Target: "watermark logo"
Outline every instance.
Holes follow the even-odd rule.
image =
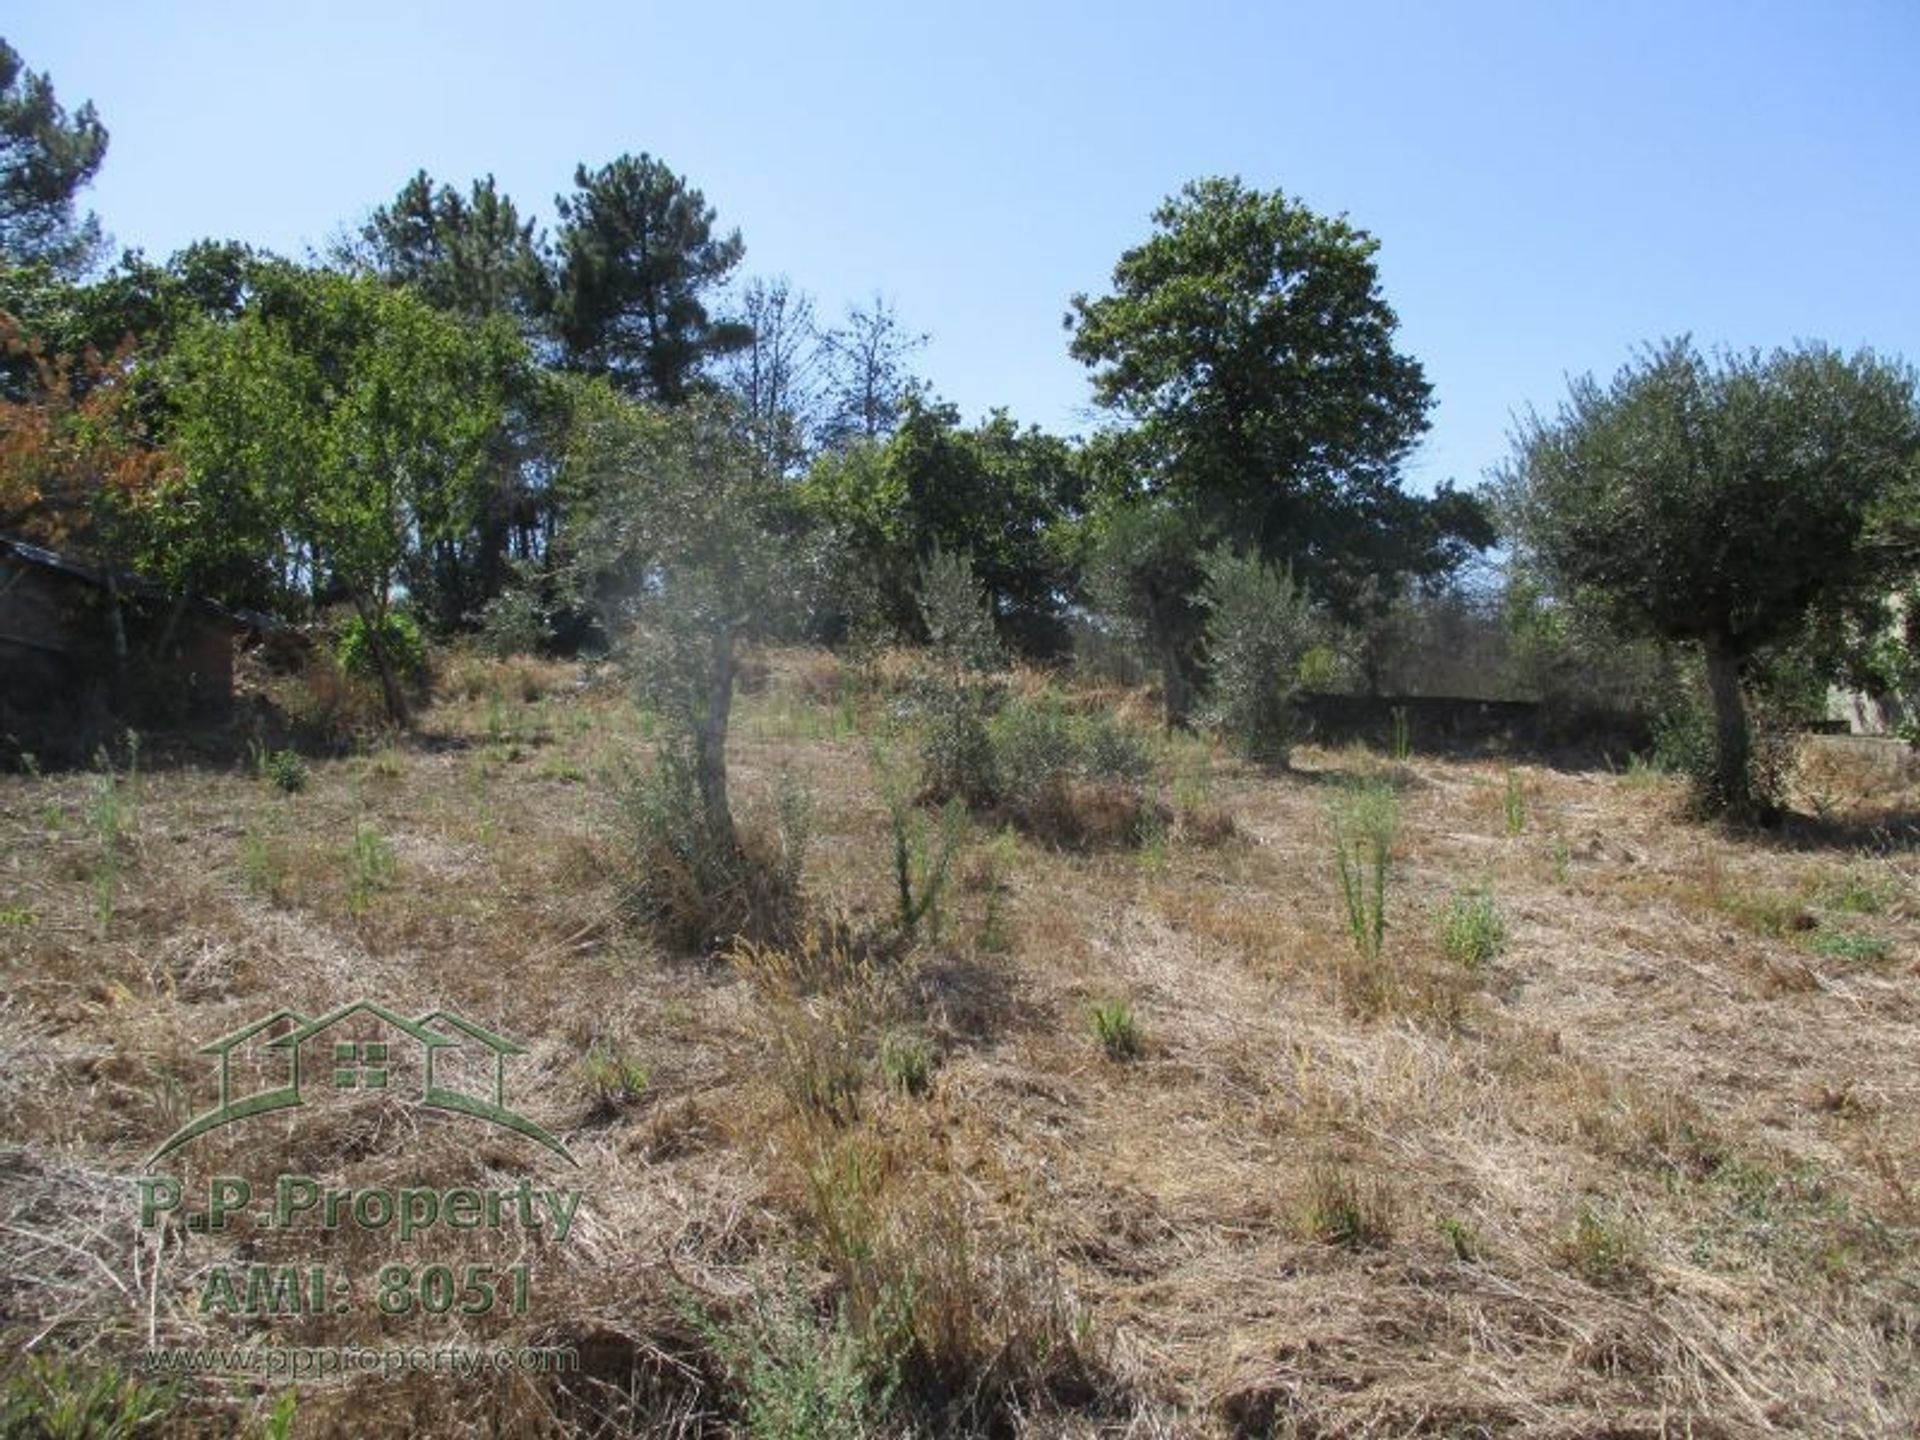
[[[302,1105],[304,1087],[323,1085],[337,1091],[399,1093],[400,1085],[419,1081],[418,1106],[465,1115],[528,1137],[574,1165],[580,1163],[553,1134],[505,1104],[507,1059],[527,1053],[517,1042],[442,1008],[412,1020],[363,998],[311,1019],[283,1008],[202,1046],[199,1052],[217,1058],[219,1104],[181,1126],[147,1160],[149,1166],[199,1135],[259,1115]],[[238,1096],[248,1073],[264,1076],[259,1088]],[[236,1068],[244,1072],[237,1088]]]

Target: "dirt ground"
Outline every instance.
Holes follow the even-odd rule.
[[[1198,740],[1160,741],[1152,788],[1173,820],[1141,845],[1070,851],[980,824],[962,842],[935,936],[882,953],[847,940],[888,926],[895,882],[874,744],[891,700],[844,687],[829,656],[790,654],[741,703],[732,762],[746,814],[797,780],[813,798],[805,886],[816,942],[724,958],[670,957],[620,917],[621,834],[606,799],[655,734],[616,684],[563,664],[467,662],[409,736],[304,765],[304,788],[283,791],[255,765],[176,761],[160,745],[90,770],[0,780],[0,1323],[19,1386],[26,1356],[56,1356],[70,1380],[167,1344],[427,1345],[458,1337],[575,1348],[582,1374],[301,1379],[293,1434],[780,1434],[757,1397],[787,1382],[797,1324],[826,1368],[846,1333],[876,1333],[888,1304],[911,1303],[919,1367],[911,1394],[868,1427],[1043,1435],[1900,1435],[1920,1433],[1920,868],[1903,817],[1916,792],[1904,752],[1831,740],[1803,755],[1796,818],[1778,832],[1736,835],[1685,818],[1682,782],[1641,768],[1561,770],[1526,755],[1469,760],[1302,747],[1285,773],[1258,769]],[[156,1145],[214,1099],[209,1041],[283,1007],[309,1017],[364,997],[408,1018],[448,1009],[513,1038],[512,1101],[580,1161],[575,1169],[518,1135],[381,1098],[227,1125],[160,1162],[193,1194],[213,1177],[303,1169],[328,1186],[577,1187],[581,1209],[565,1241],[520,1225],[424,1243],[347,1225],[325,1235],[140,1225],[137,1184]],[[382,1316],[371,1305],[265,1320],[205,1312],[208,1278],[234,1263],[320,1261],[370,1295],[380,1266],[433,1259],[529,1266],[525,1314]],[[1364,779],[1395,798],[1378,956],[1350,933],[1336,861],[1339,799]],[[257,1433],[293,1381],[247,1376],[186,1381],[167,1411],[183,1433]],[[1470,954],[1443,921],[1478,901],[1493,921]],[[1091,1015],[1118,1002],[1134,1022],[1126,1041],[1104,1044]],[[1143,696],[1080,696],[1142,723]]]

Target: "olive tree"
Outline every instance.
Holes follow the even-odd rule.
[[[1815,609],[1891,582],[1885,550],[1869,542],[1875,509],[1910,475],[1920,448],[1920,419],[1912,370],[1866,352],[1849,357],[1823,345],[1707,358],[1684,338],[1653,347],[1605,384],[1582,377],[1552,420],[1532,413],[1518,427],[1512,454],[1495,476],[1518,548],[1564,599],[1593,603],[1621,634],[1697,644],[1703,656],[1716,721],[1711,803],[1746,816],[1762,801],[1753,781],[1751,728],[1743,683],[1761,649],[1792,637]]]

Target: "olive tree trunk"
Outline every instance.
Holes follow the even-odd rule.
[[[1705,645],[1706,671],[1715,720],[1715,756],[1714,781],[1718,799],[1736,819],[1754,814],[1751,771],[1752,738],[1750,720],[1740,677],[1740,657],[1724,639],[1713,639]]]

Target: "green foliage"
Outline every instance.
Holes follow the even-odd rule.
[[[920,612],[930,646],[947,661],[965,669],[985,672],[1001,668],[1004,662],[989,603],[976,577],[969,557],[964,553],[948,553],[937,546],[920,567],[918,593]]]
[[[597,170],[577,167],[574,195],[560,198],[556,311],[559,335],[571,367],[605,377],[630,395],[674,406],[692,398],[708,359],[742,347],[750,339],[742,326],[712,321],[705,299],[723,285],[745,252],[739,232],[715,233],[716,213],[701,193],[662,161],[645,153],[621,156]]]
[[[1155,768],[1155,756],[1138,733],[1105,713],[1091,718],[1084,728],[1082,767],[1087,776],[1137,785],[1149,780]]]
[[[722,854],[734,844],[726,759],[740,639],[770,632],[789,614],[795,598],[787,492],[780,478],[763,473],[725,402],[691,402],[672,413],[649,411],[600,386],[588,386],[580,393],[574,433],[559,485],[574,501],[558,544],[567,588],[599,612],[609,632],[633,635],[626,655],[642,703],[663,718],[690,760],[711,839]]]
[[[1482,1242],[1475,1228],[1468,1222],[1458,1216],[1446,1216],[1439,1219],[1436,1226],[1446,1240],[1455,1259],[1463,1263],[1475,1263],[1481,1258]]]
[[[1468,969],[1481,969],[1492,962],[1505,944],[1506,927],[1490,893],[1483,889],[1454,895],[1441,913],[1440,937],[1443,950],[1450,960]]]
[[[1892,945],[1885,939],[1848,931],[1822,931],[1812,942],[1813,951],[1823,957],[1857,963],[1875,963],[1885,960],[1892,952]]]
[[[1393,348],[1398,319],[1380,294],[1373,237],[1279,194],[1250,190],[1234,179],[1192,181],[1155,211],[1153,236],[1120,256],[1110,295],[1071,300],[1072,354],[1092,367],[1096,399],[1133,423],[1120,446],[1132,459],[1120,469],[1189,512],[1206,543],[1237,537],[1345,613],[1369,578],[1440,574],[1493,537],[1477,502],[1447,489],[1428,499],[1407,496],[1397,485],[1396,470],[1426,427],[1432,394],[1417,360]]]
[[[1121,998],[1096,1002],[1091,1008],[1090,1015],[1095,1034],[1104,1052],[1110,1059],[1121,1061],[1133,1059],[1140,1053],[1142,1044],[1141,1030],[1131,1004]]]
[[[310,775],[304,761],[297,752],[289,749],[279,749],[263,753],[261,763],[262,777],[275,788],[285,794],[300,793],[306,789]]]
[[[336,657],[344,673],[357,679],[378,680],[380,673],[379,661],[382,657],[396,675],[411,681],[424,676],[427,664],[426,644],[417,624],[407,613],[389,612],[372,622],[358,615],[349,617],[342,627],[336,645]]]
[[[291,1440],[298,1406],[298,1393],[296,1388],[290,1386],[279,1398],[266,1418],[262,1428],[262,1440]]]
[[[487,601],[481,611],[477,644],[482,651],[499,658],[540,654],[547,648],[550,631],[549,609],[533,587],[514,583]]]
[[[104,159],[109,136],[89,101],[70,117],[57,100],[49,75],[28,70],[18,52],[0,39],[0,259],[12,265],[44,264],[59,274],[78,275],[86,271],[105,244],[97,218],[75,215],[75,195],[90,183]]]
[[[929,682],[921,688],[917,707],[923,719],[921,742],[922,794],[938,802],[957,798],[973,810],[984,811],[999,803],[1003,789],[1002,772],[991,725],[1003,699],[1001,691],[990,684]]]
[[[433,307],[479,320],[504,314],[528,325],[550,306],[549,286],[531,221],[522,221],[512,200],[498,191],[492,176],[473,182],[466,196],[447,184],[435,185],[423,170],[406,183],[393,201],[377,208],[359,230],[359,241],[344,258],[366,264],[389,281],[413,289]]]
[[[0,1433],[23,1440],[128,1440],[154,1433],[177,1401],[174,1386],[148,1384],[109,1365],[95,1370],[83,1370],[75,1361],[62,1357],[31,1355],[9,1376],[4,1391],[0,1391]]]
[[[485,491],[491,450],[504,422],[506,389],[528,357],[509,324],[464,324],[379,281],[279,265],[256,270],[253,292],[236,319],[199,319],[185,326],[166,363],[170,446],[182,464],[155,504],[148,570],[177,587],[290,612],[306,607],[321,584],[337,585],[362,621],[391,719],[405,718],[405,700],[391,665],[382,665],[393,589],[422,550],[468,532]]]
[[[874,753],[874,768],[888,813],[892,844],[891,851],[898,921],[902,934],[912,940],[924,921],[933,939],[938,939],[941,920],[940,906],[954,857],[966,834],[967,811],[964,799],[957,794],[946,800],[936,824],[930,826],[913,802],[909,784],[889,755],[877,748]]]
[[[855,1331],[842,1307],[823,1322],[798,1282],[779,1294],[757,1293],[749,1310],[723,1325],[699,1316],[697,1321],[738,1392],[743,1434],[753,1440],[864,1440],[877,1433],[891,1394],[890,1360]]]
[[[1081,508],[1085,484],[1082,468],[1065,442],[1030,428],[1024,432],[999,412],[978,426],[962,429],[957,409],[913,400],[906,404],[900,426],[890,439],[820,456],[798,488],[798,500],[816,534],[831,539],[826,565],[833,593],[822,594],[820,622],[829,634],[865,623],[900,636],[921,638],[931,620],[920,604],[924,559],[936,552],[967,557],[1002,644],[1028,654],[1052,654],[1065,645],[1064,602],[1072,577],[1061,529]]]
[[[1344,919],[1357,954],[1364,963],[1380,959],[1384,941],[1386,901],[1390,875],[1391,851],[1399,822],[1397,798],[1391,788],[1381,782],[1355,784],[1329,805],[1335,850],[1335,864]]]
[[[1878,506],[1907,480],[1920,444],[1913,372],[1864,352],[1850,359],[1821,345],[1707,360],[1685,340],[1664,343],[1621,371],[1607,387],[1583,377],[1552,422],[1531,416],[1498,480],[1515,538],[1557,595],[1589,602],[1624,634],[1698,643],[1704,653],[1716,722],[1713,803],[1744,812],[1760,803],[1749,770],[1749,732],[1742,685],[1763,648],[1792,640],[1815,610],[1888,585],[1889,548],[1869,543]]]
[[[104,746],[97,750],[91,800],[87,812],[88,827],[98,850],[92,872],[96,915],[103,933],[110,930],[116,909],[124,851],[129,845],[136,818],[134,802],[138,772],[139,736],[130,730],[126,735],[127,763],[125,774],[117,772],[111,754]]]
[[[1287,572],[1222,547],[1205,556],[1201,601],[1207,612],[1205,635],[1209,674],[1208,708],[1211,720],[1243,751],[1256,760],[1285,765],[1297,727],[1293,706],[1301,661],[1313,641],[1313,615],[1307,598]]]
[[[1081,771],[1085,754],[1082,733],[1074,719],[1055,703],[1016,699],[1003,706],[992,722],[991,733],[996,772],[1001,781],[1000,796],[1018,809],[1030,809]]]
[[[753,941],[779,940],[791,930],[799,914],[805,853],[810,837],[810,804],[799,786],[784,781],[777,792],[773,824],[720,832],[713,824],[687,746],[670,743],[661,747],[654,765],[617,783],[611,796],[616,827],[622,912],[671,948],[688,952],[714,952],[740,936]]]
[[[1573,1230],[1563,1243],[1562,1254],[1572,1269],[1591,1284],[1605,1288],[1624,1285],[1644,1270],[1644,1242],[1636,1230],[1623,1220],[1591,1204],[1583,1204],[1576,1218]]]

